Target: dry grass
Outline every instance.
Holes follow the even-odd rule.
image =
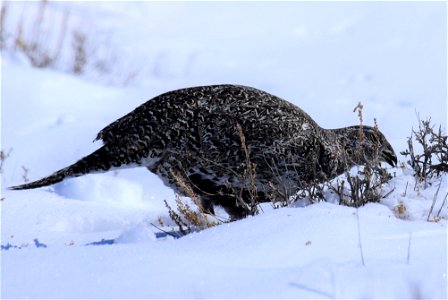
[[[82,74],[85,70],[85,69],[87,62],[87,57],[86,48],[87,38],[86,34],[80,31],[73,31],[72,36],[73,34],[72,40],[73,38],[74,60],[72,70],[73,74]]]
[[[188,203],[184,202],[180,196],[176,194],[176,209],[173,209],[166,200],[164,201],[170,217],[176,224],[179,228],[180,232],[185,235],[194,231],[198,231],[215,226],[220,223],[217,221],[211,221],[210,218],[211,217],[210,212],[204,209],[198,196],[194,192],[190,185],[186,183],[181,176],[173,171],[171,171],[172,175],[175,179],[178,185],[181,186],[185,193],[192,201],[196,208],[192,208]]]
[[[421,188],[425,189],[430,185],[434,184],[435,178],[439,178],[442,172],[448,173],[448,136],[442,132],[441,124],[437,127],[431,123],[431,119],[423,120],[419,120],[419,125],[417,130],[412,129],[411,134],[407,141],[408,148],[400,153],[408,158],[407,164],[414,170],[414,176],[416,179],[414,186],[414,191],[417,191]],[[438,187],[433,197],[431,206],[427,217],[427,221],[437,221],[441,219],[441,212],[447,201],[448,195],[448,191],[443,197],[442,203],[436,214],[431,217],[438,199],[439,193],[443,178],[441,178]]]
[[[67,10],[60,18],[48,17],[48,1],[40,1],[36,10],[32,16],[22,17],[17,26],[13,49],[22,52],[29,60],[34,67],[40,68],[44,68],[54,64],[59,57],[65,41],[67,33],[67,26],[69,18],[69,14]],[[4,16],[7,16],[7,6],[4,6]]]
[[[80,16],[71,17],[70,9],[68,5],[61,11],[63,5],[44,0],[40,0],[22,6],[3,1],[1,5],[0,16],[0,48],[2,52],[14,56],[18,53],[29,61],[31,65],[37,68],[51,68],[103,82],[119,85],[126,85],[133,81],[142,69],[141,60],[128,56],[118,47],[114,47],[109,41],[112,35],[96,31],[94,24],[86,25],[92,23],[91,19],[78,20]]]
[[[4,173],[3,172],[3,168],[4,164],[9,157],[12,151],[12,149],[7,150],[9,151],[0,150],[0,174]]]
[[[6,14],[8,10],[8,3],[6,3],[3,1],[2,5],[1,3],[0,14],[0,49],[2,50],[6,47],[6,43],[5,24]]]
[[[407,140],[408,148],[400,153],[409,158],[407,162],[415,172],[415,176],[420,182],[424,182],[424,188],[426,188],[428,184],[428,179],[435,176],[438,177],[441,172],[448,172],[448,136],[442,132],[441,125],[436,130],[434,125],[431,124],[431,119],[425,120],[424,121],[419,119],[419,126],[417,130],[412,129],[411,135]],[[415,148],[414,142],[417,142],[417,147],[421,149],[421,152],[417,152]]]
[[[245,167],[241,176],[240,180],[244,183],[242,188],[237,198],[240,206],[244,207],[247,215],[255,215],[259,213],[259,205],[257,188],[256,183],[256,165],[251,161],[250,154],[250,150],[246,142],[245,133],[244,135],[243,129],[240,124],[237,123],[236,126],[238,135],[240,139],[241,145],[245,155]],[[248,201],[243,198],[243,191],[246,190],[249,192],[249,197]]]
[[[23,172],[22,174],[22,178],[25,183],[28,182],[29,182],[28,173],[29,173],[29,169],[27,167],[23,166],[21,167]]]
[[[347,206],[358,207],[362,206],[370,202],[378,202],[384,197],[383,189],[383,185],[389,181],[392,177],[392,175],[388,173],[386,169],[381,166],[381,161],[379,160],[380,144],[380,140],[378,137],[373,146],[374,155],[375,159],[371,160],[365,159],[365,165],[358,168],[358,173],[354,176],[349,173],[348,162],[344,180],[338,177],[334,185],[331,181],[327,182],[327,186],[339,197],[339,203]],[[359,139],[362,143],[366,138],[363,128],[363,107],[362,103],[358,103],[353,112],[357,112],[360,124],[358,133]],[[359,157],[363,157],[363,149],[361,145],[355,149],[354,154]],[[374,122],[374,133],[372,134],[379,136],[379,131],[376,119]]]

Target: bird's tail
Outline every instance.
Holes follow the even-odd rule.
[[[105,172],[111,169],[113,166],[117,167],[121,164],[117,162],[118,157],[114,155],[111,155],[110,150],[104,146],[87,156],[81,159],[75,163],[67,167],[57,171],[49,176],[36,181],[16,186],[8,187],[12,190],[19,190],[32,189],[51,185],[60,182],[66,178],[76,177],[96,172]]]

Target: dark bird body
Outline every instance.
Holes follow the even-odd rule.
[[[182,89],[165,93],[150,100],[98,132],[97,140],[102,140],[104,144],[101,148],[72,165],[58,171],[52,175],[37,181],[14,187],[11,189],[32,189],[57,183],[66,178],[79,176],[94,172],[108,171],[112,169],[144,166],[161,178],[165,184],[181,194],[186,195],[178,178],[190,185],[200,198],[204,208],[213,213],[213,205],[220,205],[234,218],[241,218],[246,212],[238,198],[248,202],[250,181],[248,177],[248,163],[255,166],[255,182],[258,201],[268,201],[272,187],[282,191],[283,197],[288,197],[311,182],[322,181],[333,178],[354,165],[360,165],[376,157],[392,165],[396,165],[396,156],[391,146],[380,132],[368,126],[361,127],[366,139],[359,138],[360,126],[328,130],[322,128],[304,111],[290,103],[266,92],[248,87],[233,85],[217,85]],[[379,146],[380,152],[372,150],[375,142]],[[243,136],[239,135],[238,127],[242,128]],[[364,151],[353,151],[360,148]]]

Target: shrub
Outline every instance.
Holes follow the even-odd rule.
[[[408,148],[400,153],[408,158],[407,164],[414,170],[415,174],[419,181],[424,182],[425,187],[426,189],[428,183],[427,179],[431,178],[435,176],[440,176],[440,172],[448,172],[448,136],[443,134],[440,124],[437,130],[436,130],[434,125],[431,124],[431,119],[426,120],[419,120],[419,126],[417,130],[412,129],[410,137],[408,137],[407,142]],[[415,150],[414,141],[417,142],[417,147],[421,148],[422,152],[420,153]]]

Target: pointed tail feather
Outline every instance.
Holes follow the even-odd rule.
[[[104,146],[82,159],[72,165],[57,171],[49,176],[36,181],[16,186],[8,187],[12,190],[19,190],[32,189],[51,185],[60,182],[66,178],[76,177],[95,172],[107,172],[112,166],[112,165],[117,167],[121,164],[117,161],[118,156],[112,155],[110,154],[110,150]]]
[[[57,183],[61,181],[65,178],[67,177],[64,173],[64,169],[62,169],[49,176],[39,180],[21,185],[9,187],[8,189],[13,190],[19,190],[32,189],[46,186],[51,185]]]

